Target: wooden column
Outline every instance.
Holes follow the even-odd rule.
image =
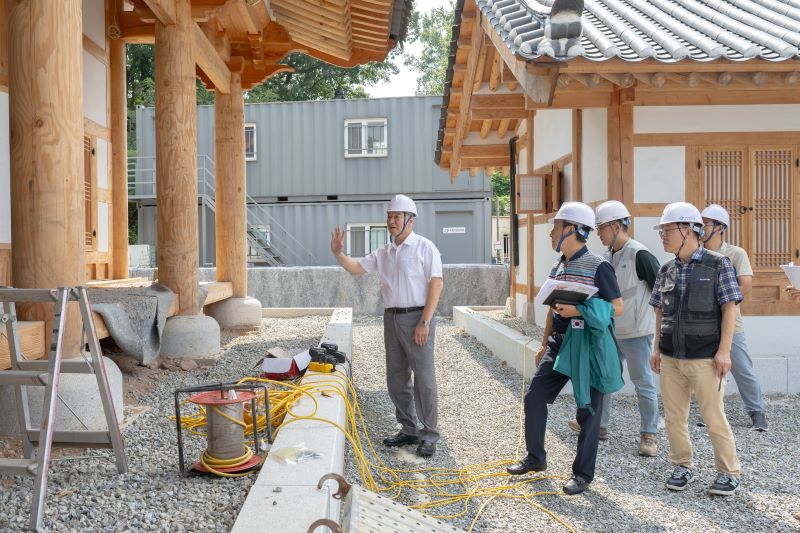
[[[620,92],[616,89],[611,95],[611,104],[607,110],[607,139],[608,161],[608,198],[623,202],[622,179],[621,144],[620,111]]]
[[[82,198],[84,180],[83,149],[82,0],[64,0],[55,8],[51,0],[28,0],[7,2],[9,62],[9,103],[11,190],[11,216],[13,251],[13,281],[15,286],[25,288],[48,288],[79,285],[85,282],[84,211]],[[77,307],[73,304],[69,313],[64,355],[77,355],[80,341],[80,318]],[[48,333],[52,326],[52,304],[20,305],[19,312],[23,320],[45,320]]]
[[[246,230],[246,174],[244,128],[244,104],[240,73],[231,73],[230,94],[224,94],[217,90],[215,96],[215,149],[216,189],[216,273],[218,281],[232,281],[234,299],[247,297]]]
[[[111,121],[112,167],[112,279],[123,279],[128,277],[128,200],[127,147],[126,56],[126,44],[120,39],[110,41],[110,93]]]
[[[159,280],[175,292],[179,303],[179,315],[195,315],[199,313],[198,296],[198,230],[195,60],[193,56],[193,25],[190,0],[175,0],[177,22],[171,26],[155,21],[156,131],[157,212],[157,261]]]

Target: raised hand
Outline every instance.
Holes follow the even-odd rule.
[[[341,227],[336,227],[334,231],[331,235],[331,251],[335,257],[343,253],[344,253],[344,242],[345,232]]]

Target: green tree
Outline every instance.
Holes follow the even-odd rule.
[[[455,11],[453,1],[450,0],[449,5],[433,9],[430,13],[421,16],[416,10],[412,15],[409,22],[409,42],[414,42],[418,40],[422,47],[419,55],[408,52],[404,54],[404,62],[412,71],[416,71],[419,75],[415,92],[419,95],[443,95]]]
[[[397,73],[399,68],[393,63],[397,52],[392,52],[386,62],[381,63],[373,62],[351,68],[338,67],[301,53],[290,54],[281,63],[293,67],[294,72],[284,72],[274,75],[266,81],[247,92],[246,99],[247,103],[286,101],[298,101],[332,99],[338,91],[347,99],[368,97],[365,87],[384,81],[388,81],[391,75]]]
[[[502,174],[499,170],[495,170],[491,177],[492,195],[498,199],[492,203],[492,216],[506,216],[510,214],[510,176]]]

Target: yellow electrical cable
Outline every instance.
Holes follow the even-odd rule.
[[[469,502],[475,498],[484,498],[467,531],[472,531],[484,509],[497,498],[523,500],[547,514],[569,531],[574,533],[574,528],[554,512],[531,500],[539,496],[561,494],[556,491],[538,491],[521,495],[518,490],[534,482],[549,479],[564,479],[563,476],[540,475],[513,482],[514,478],[502,471],[496,471],[515,462],[506,458],[475,464],[459,469],[446,468],[392,469],[385,464],[373,446],[353,383],[343,372],[336,370],[326,379],[318,379],[312,383],[300,384],[250,377],[240,380],[238,384],[253,382],[269,385],[268,395],[274,436],[286,425],[312,419],[338,428],[352,446],[355,466],[365,488],[395,500],[405,492],[415,493],[430,500],[409,507],[425,511],[460,504],[460,509],[449,514],[430,515],[434,518],[451,519],[465,515],[469,510]],[[345,404],[345,427],[333,421],[316,416],[319,406],[316,396],[328,397],[339,396]],[[262,413],[255,413],[255,425],[252,413],[245,409],[243,422],[224,415],[228,419],[245,428],[246,435],[251,435],[254,430],[261,432],[266,429],[267,417]],[[205,435],[205,409],[199,405],[197,414],[182,417],[182,427],[197,435]],[[523,373],[519,417],[519,435],[516,453],[517,459],[522,445],[522,433],[524,422],[524,397],[527,362],[525,356],[529,343],[523,346]],[[201,463],[213,473],[230,477],[238,477],[249,473],[226,474],[215,469],[226,467],[204,453]],[[300,414],[291,410],[303,397],[310,398],[313,407],[308,414]],[[505,484],[482,487],[481,482],[505,477]],[[230,461],[244,463],[244,457],[249,453],[251,459],[253,451],[246,447],[246,454]],[[257,395],[257,406],[264,407],[264,394]],[[416,475],[422,475],[423,479],[408,478]],[[368,455],[374,458],[374,462],[367,459]]]

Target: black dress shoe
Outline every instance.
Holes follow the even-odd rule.
[[[400,432],[393,436],[385,438],[383,441],[383,445],[390,447],[397,447],[412,444],[416,444],[420,441],[417,436],[410,435]]]
[[[436,444],[433,442],[422,440],[419,444],[416,450],[416,455],[423,457],[429,457],[435,454],[436,448]]]
[[[562,488],[563,492],[568,495],[575,495],[584,492],[588,487],[590,483],[586,481],[579,476],[573,476]]]
[[[547,469],[547,464],[538,464],[534,463],[527,457],[520,461],[506,468],[508,474],[513,475],[522,475],[532,471],[539,472]]]

